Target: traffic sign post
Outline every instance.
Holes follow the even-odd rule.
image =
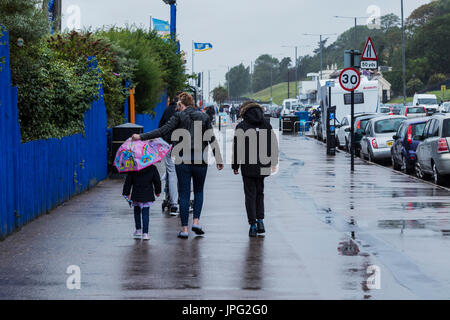
[[[374,70],[378,68],[378,58],[372,39],[369,37],[366,43],[361,57],[361,61],[360,65],[361,69]]]
[[[336,110],[336,106],[332,107],[331,105],[332,88],[336,86],[334,81],[326,81],[326,87],[328,87],[329,91],[327,113],[327,155],[335,156],[336,152],[336,116],[335,118]]]
[[[354,168],[355,150],[355,132],[354,123],[355,119],[354,117],[355,95],[354,91],[359,87],[361,81],[361,77],[359,71],[354,68],[345,68],[341,73],[339,79],[340,84],[343,89],[351,92],[351,141],[350,145],[351,161],[351,171],[354,172],[355,166]],[[351,64],[354,65],[354,51],[352,51],[351,60]]]

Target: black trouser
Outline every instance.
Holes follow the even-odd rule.
[[[256,220],[264,219],[264,177],[260,177],[256,178],[243,176],[244,189],[245,195],[245,202],[248,219],[250,225],[256,224]]]

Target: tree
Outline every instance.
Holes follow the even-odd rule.
[[[285,57],[287,58],[283,58],[279,64],[279,76],[277,80],[276,79],[276,83],[287,82],[288,80],[288,76],[289,68],[292,62],[291,58],[289,57]]]
[[[250,68],[248,67],[246,68],[241,62],[241,64],[230,69],[230,70],[226,75],[227,85],[230,89],[230,96],[238,98],[249,92],[250,90],[251,83]]]
[[[407,94],[411,96],[420,91],[424,88],[424,84],[423,83],[420,79],[416,78],[412,79],[407,83]]]
[[[264,54],[257,58],[255,62],[253,76],[253,87],[254,91],[258,91],[266,88],[271,85],[271,78],[272,80],[272,84],[276,84],[276,80],[278,79],[279,75],[279,60],[267,54]]]
[[[440,73],[435,73],[437,74],[434,74],[429,78],[428,85],[429,86],[431,87],[432,86],[440,85],[446,81],[447,79],[447,78],[444,74]]]
[[[226,88],[222,86],[219,86],[212,90],[213,96],[213,98],[215,102],[220,105],[224,103],[228,98],[228,91]]]

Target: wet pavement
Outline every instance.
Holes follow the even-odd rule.
[[[161,212],[161,200],[155,203],[150,216],[150,243],[132,240],[133,224],[132,211],[121,196],[122,180],[106,180],[92,190],[73,199],[57,209],[29,224],[0,243],[0,299],[437,299],[450,299],[450,191],[379,166],[356,160],[356,172],[351,175],[349,154],[339,153],[334,157],[326,157],[324,144],[310,138],[287,135],[280,138],[280,172],[266,181],[266,236],[249,240],[241,176],[234,176],[229,166],[220,173],[212,166],[208,173],[202,223],[207,233],[204,237],[190,237],[188,241],[178,240],[179,220]],[[81,271],[81,290],[68,290],[66,269],[72,265],[79,266]],[[379,290],[366,283],[375,267],[379,272]]]

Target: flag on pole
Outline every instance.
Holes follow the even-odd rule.
[[[202,52],[207,51],[212,49],[213,47],[211,43],[194,43],[194,48],[195,52]]]
[[[158,35],[159,35],[164,38],[168,38],[170,35],[170,26],[169,22],[166,21],[153,18],[152,17],[153,27],[154,25],[154,30],[157,31]]]

